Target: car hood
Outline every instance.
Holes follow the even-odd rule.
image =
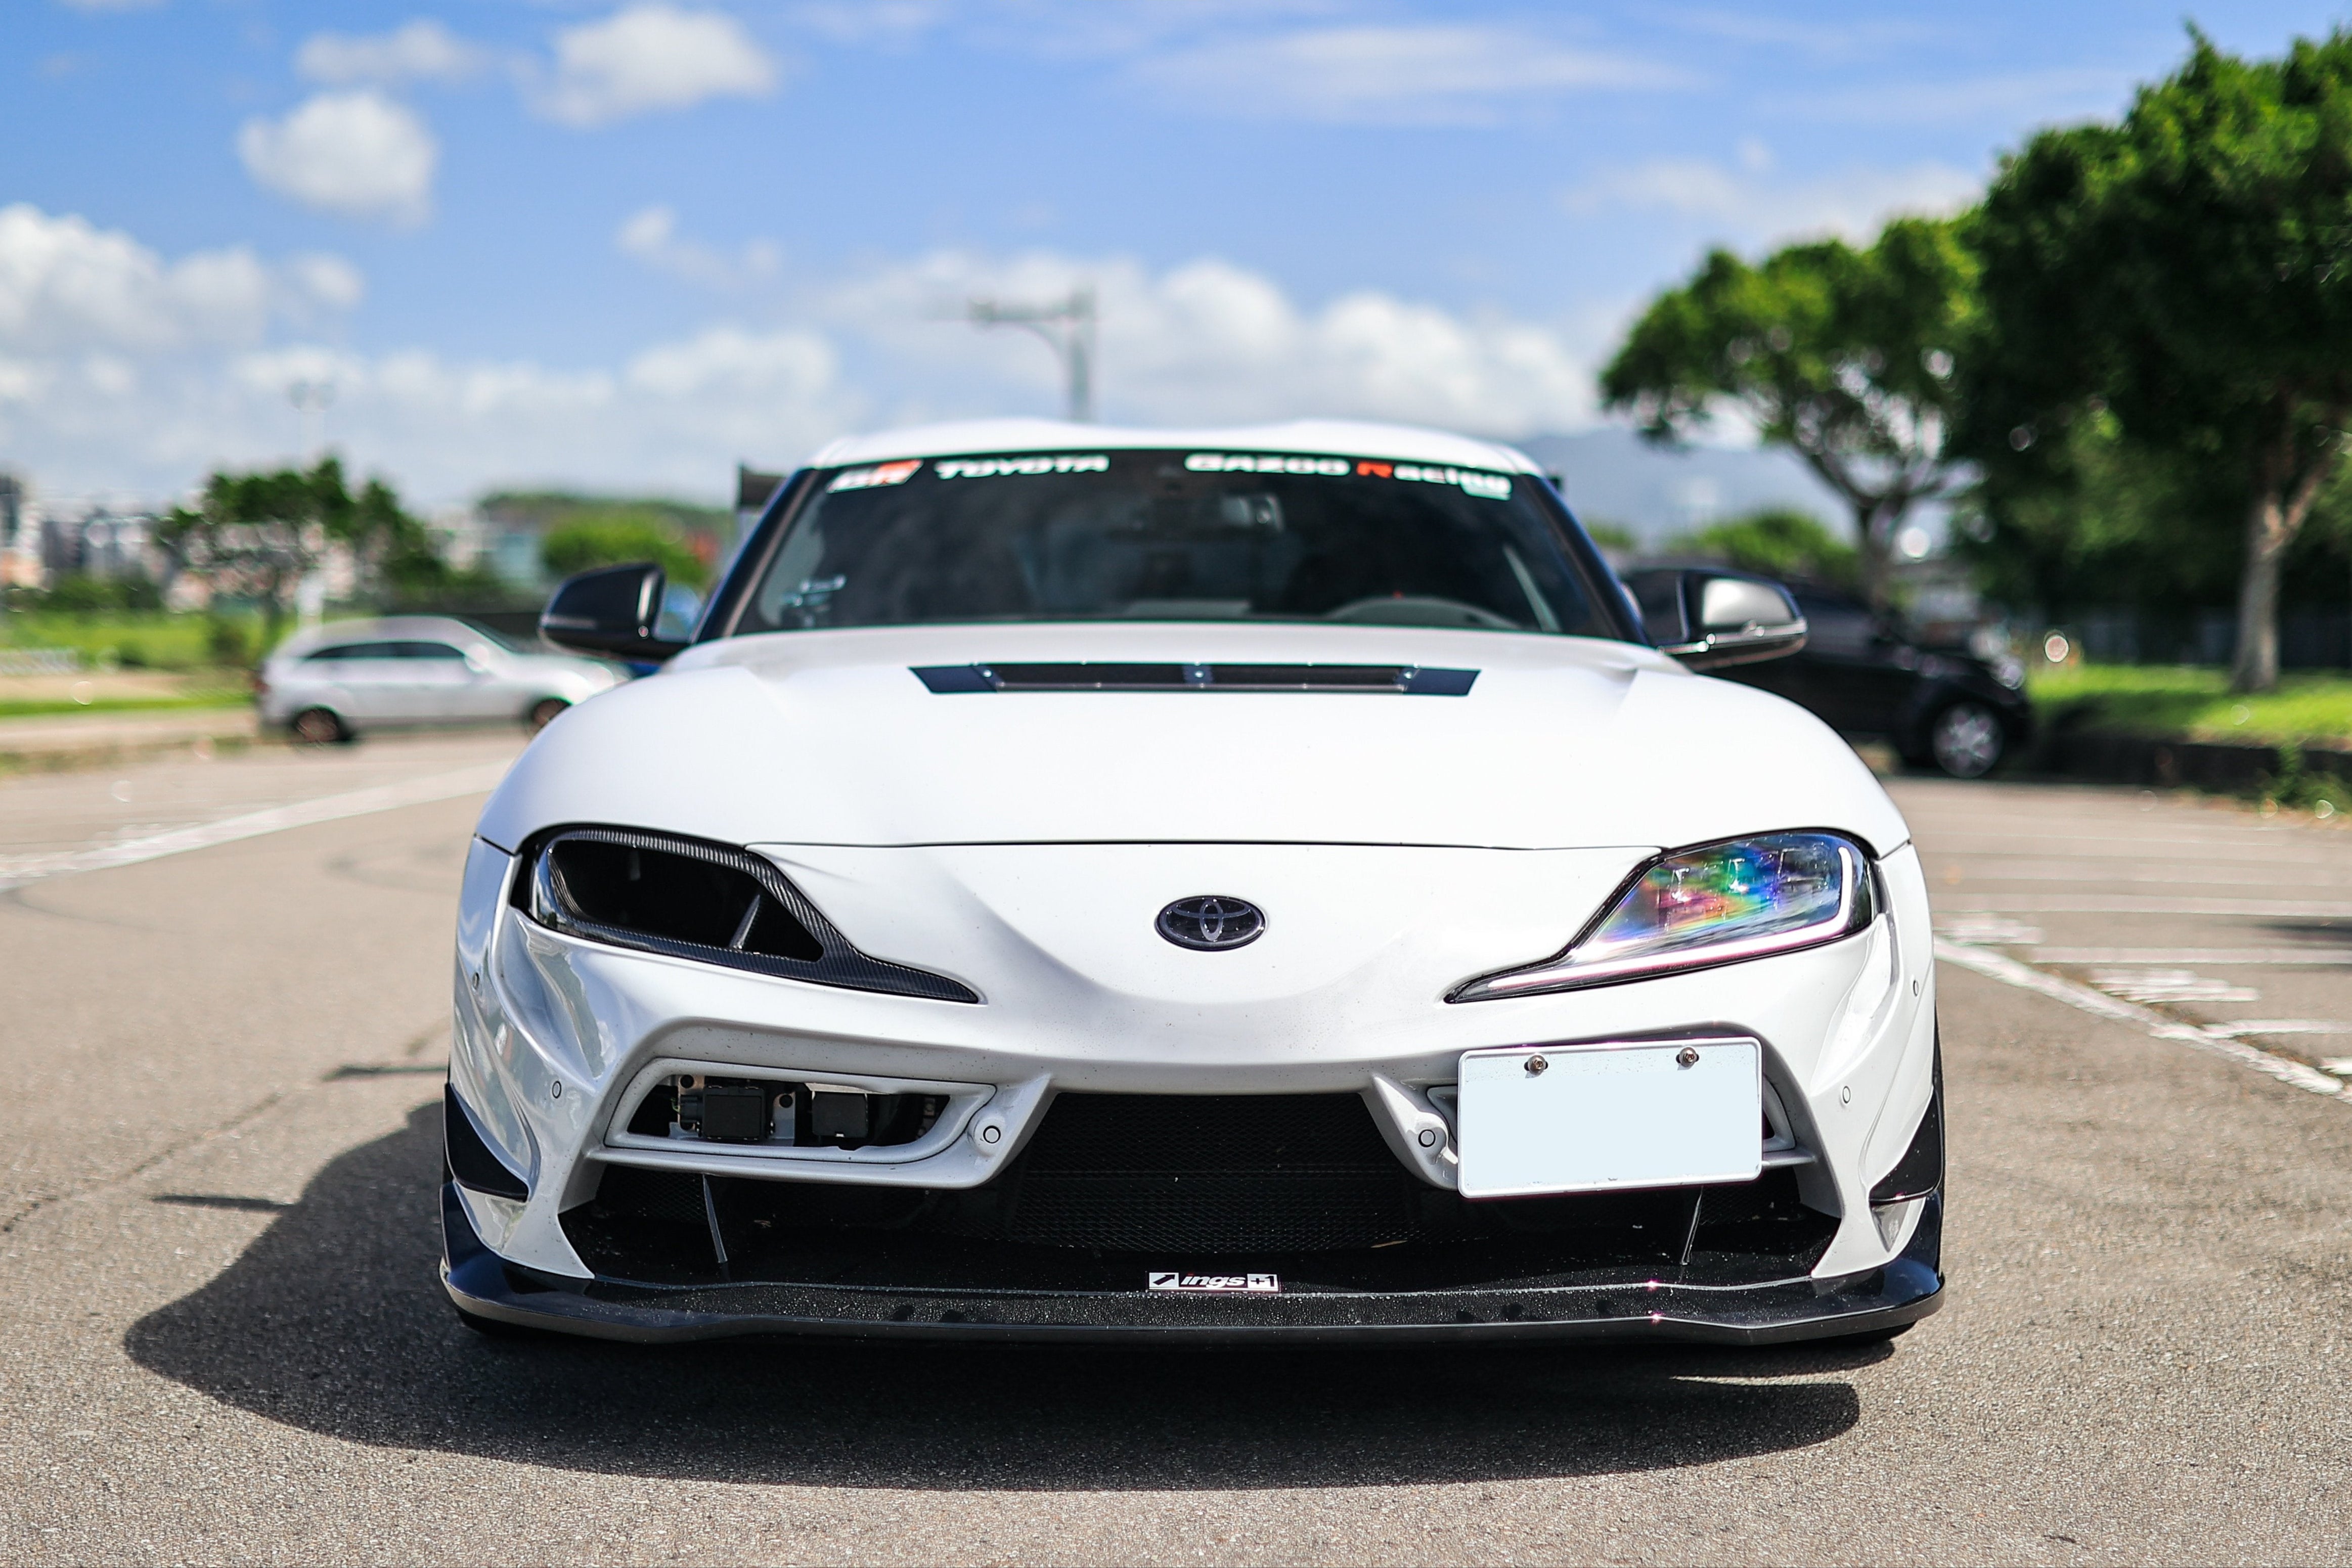
[[[1885,851],[1908,837],[1899,815],[1853,752],[1809,714],[1765,692],[1693,674],[1653,651],[1612,642],[1544,635],[1379,627],[1083,623],[961,626],[782,633],[699,644],[663,670],[565,713],[532,744],[488,803],[478,831],[509,851],[541,828],[581,821],[651,827],[730,843],[871,846],[1072,842],[1351,843],[1531,849],[1675,845],[1799,825],[1843,829]],[[1478,672],[1466,695],[1278,692],[930,691],[914,668],[1024,662],[1383,664]]]

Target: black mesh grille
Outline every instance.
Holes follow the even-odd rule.
[[[1412,1200],[1419,1185],[1388,1151],[1360,1097],[1354,1095],[1179,1096],[1066,1094],[1054,1101],[1033,1141],[1005,1178],[1010,1204],[994,1230],[1007,1240],[1111,1250],[1289,1251],[1367,1247],[1406,1239],[1412,1231]]]
[[[1615,1277],[1725,1283],[1801,1276],[1818,1260],[1838,1222],[1804,1207],[1790,1171],[1773,1170],[1756,1182],[1474,1202],[1422,1182],[1391,1154],[1358,1095],[1150,1096],[1066,1093],[1052,1103],[1024,1151],[992,1181],[975,1189],[939,1190],[842,1183],[713,1177],[709,1183],[733,1280],[821,1281],[880,1287],[913,1284],[1134,1290],[1143,1270],[1244,1258],[1314,1289],[1397,1289],[1507,1280],[1556,1283]],[[720,1279],[698,1176],[608,1166],[597,1198],[564,1213],[562,1224],[590,1267],[605,1277],[689,1284]]]
[[[1019,1163],[1029,1174],[1086,1176],[1141,1173],[1255,1176],[1276,1179],[1309,1174],[1393,1176],[1401,1172],[1360,1097],[1354,1094],[1244,1096],[1178,1096],[1064,1093],[1054,1101]]]
[[[696,1175],[613,1166],[604,1167],[596,1200],[564,1213],[562,1226],[584,1261],[598,1272],[636,1278],[683,1281],[713,1278],[717,1262],[704,1202],[702,1177]]]

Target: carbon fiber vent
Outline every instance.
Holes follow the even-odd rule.
[[[1457,696],[1468,694],[1480,671],[1390,665],[1234,664],[1071,663],[976,664],[912,667],[912,673],[936,695],[992,692],[1175,691],[1368,693]]]

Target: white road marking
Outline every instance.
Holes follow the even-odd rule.
[[[2131,1001],[2147,1003],[2198,1001],[2210,1002],[2249,1003],[2260,1000],[2260,993],[2252,988],[2206,977],[2186,968],[2134,968],[2124,969],[2096,968],[2089,976],[2090,982],[2099,989]]]
[[[2203,1026],[2209,1033],[2231,1035],[2230,1036],[2352,1033],[2352,1023],[2321,1019],[2242,1019]]]
[[[2295,896],[2309,889],[2338,889],[2344,884],[2341,872],[2305,857],[2266,867],[2249,864],[2243,856],[2234,856],[2225,864],[2124,865],[2053,856],[2027,862],[1973,857],[1947,861],[1938,868],[1935,857],[1927,857],[1934,875],[1947,885],[2010,883],[2026,887],[2045,882],[2119,885],[2119,895],[2135,895],[2139,888],[2178,888],[2192,891],[2241,888]]]
[[[1935,895],[1934,902],[1942,914],[2059,914],[2189,915],[2243,915],[2317,918],[2352,918],[2352,902],[2288,901],[2119,895],[2103,898],[2083,898],[2057,895],[1978,896],[1947,891]]]
[[[2038,946],[2032,955],[2035,963],[2075,965],[2116,964],[2243,966],[2352,966],[2352,950],[2326,953],[2297,948],[2147,948]],[[1983,941],[1957,927],[1946,933],[1959,941]]]
[[[2233,1060],[2284,1082],[2326,1096],[2342,1096],[2346,1086],[2337,1080],[2313,1068],[2239,1043],[2230,1033],[2241,1025],[2200,1027],[2177,1022],[2147,1009],[2034,968],[2009,956],[1940,938],[1935,942],[1936,957],[2004,983],[2037,993],[2096,1016],[2138,1027],[2154,1038],[2182,1042]]]
[[[49,878],[114,868],[301,827],[488,791],[502,779],[509,764],[499,762],[303,801],[47,858],[15,867],[0,874],[0,892]]]
[[[1938,925],[1938,933],[1956,941],[1978,945],[2033,945],[2042,941],[2044,934],[2040,927],[2026,925],[2001,915],[1964,915]]]

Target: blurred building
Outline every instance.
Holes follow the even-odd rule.
[[[491,538],[488,524],[480,510],[471,506],[457,505],[439,507],[427,521],[436,552],[452,567],[460,570],[470,570],[490,551]]]
[[[0,587],[39,587],[41,580],[38,517],[23,480],[14,473],[0,472]]]
[[[173,574],[173,562],[154,541],[155,515],[144,510],[118,511],[104,503],[89,505],[77,517],[65,516],[61,507],[40,519],[38,558],[45,585],[53,585],[59,576],[77,574],[113,580],[143,580],[163,586]]]

